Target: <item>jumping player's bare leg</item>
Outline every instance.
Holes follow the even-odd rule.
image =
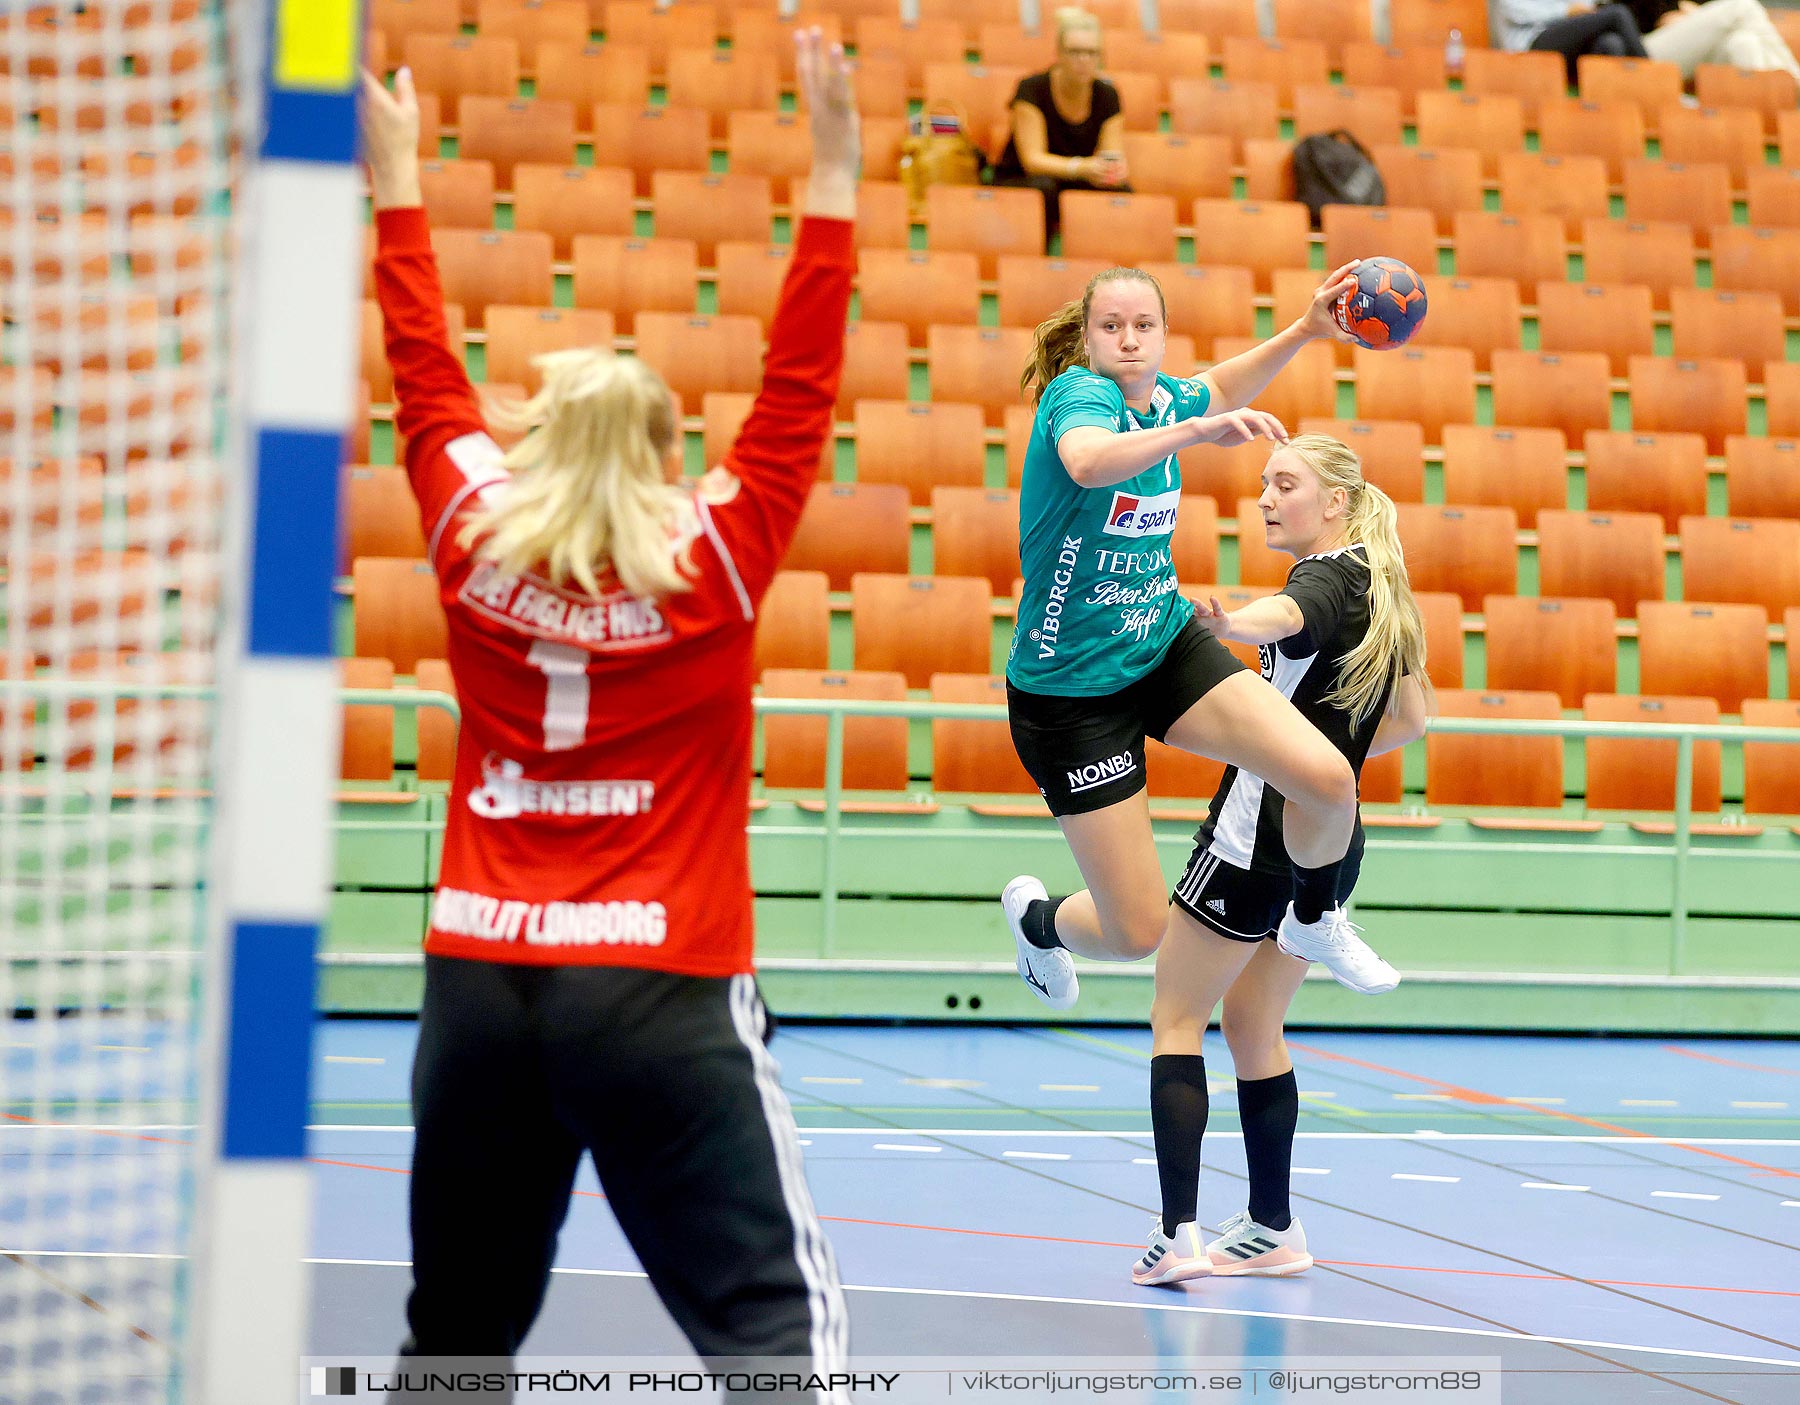
[[[1165,740],[1169,745],[1234,766],[1263,780],[1286,799],[1282,831],[1289,855],[1301,868],[1320,868],[1342,859],[1348,848],[1356,817],[1356,785],[1348,761],[1280,692],[1257,675],[1246,671],[1230,676],[1211,689],[1172,725]]]
[[[1058,821],[1088,888],[1063,900],[1055,914],[1056,938],[1070,951],[1097,961],[1137,961],[1157,951],[1167,919],[1166,883],[1157,856],[1145,790],[1126,799],[1094,811],[1061,817]]]

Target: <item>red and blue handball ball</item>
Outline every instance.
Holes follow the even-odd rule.
[[[1408,264],[1388,256],[1361,259],[1353,275],[1357,282],[1333,303],[1333,319],[1360,346],[1374,350],[1391,350],[1404,346],[1422,324],[1427,312],[1427,295],[1423,280]]]

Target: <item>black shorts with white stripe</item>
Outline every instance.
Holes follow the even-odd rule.
[[[1209,847],[1196,846],[1185,870],[1171,893],[1172,901],[1195,920],[1222,936],[1236,941],[1255,942],[1274,937],[1293,893],[1291,872],[1243,869],[1223,859]]]

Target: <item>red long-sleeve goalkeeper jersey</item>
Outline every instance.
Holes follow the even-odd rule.
[[[604,576],[599,596],[536,574],[507,575],[458,541],[463,518],[507,475],[459,359],[448,350],[441,291],[423,210],[379,211],[375,274],[410,477],[449,627],[449,658],[462,713],[440,874],[424,949],[435,954],[528,964],[609,964],[715,977],[748,971],[752,960],[752,916],[746,832],[752,736],[752,646],[757,608],[793,535],[833,413],[854,258],[848,221],[804,220],[772,327],[762,389],[725,464],[741,485],[728,503],[698,506],[701,532],[691,545],[695,588],[660,600],[638,599]],[[381,610],[380,599],[357,599],[357,610]]]

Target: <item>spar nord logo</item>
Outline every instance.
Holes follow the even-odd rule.
[[[1180,497],[1179,489],[1148,497],[1115,491],[1104,530],[1107,535],[1137,538],[1168,533],[1175,528]]]

